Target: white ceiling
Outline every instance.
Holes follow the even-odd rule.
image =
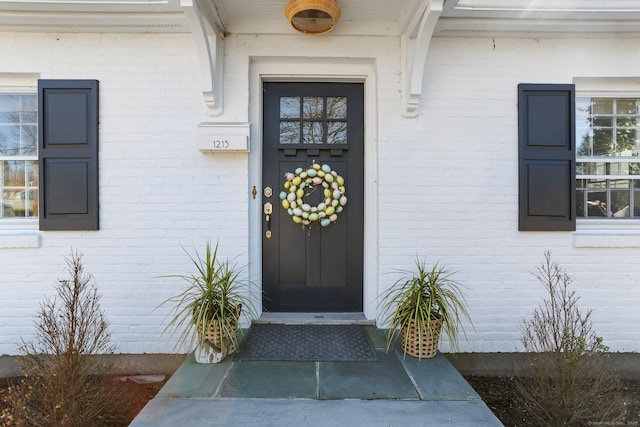
[[[640,0],[444,0],[444,10],[441,15],[434,35],[509,35],[513,36],[576,35],[587,36],[591,35],[640,36]],[[139,31],[144,32],[189,31],[180,1],[189,3],[196,0],[0,0],[0,31]],[[431,2],[436,3],[443,0],[336,0],[341,8],[342,16],[331,35],[399,35],[412,31],[417,19],[416,14]],[[206,9],[219,16],[218,24],[225,32],[240,34],[291,34],[295,33],[284,17],[284,10],[287,0],[199,0]]]

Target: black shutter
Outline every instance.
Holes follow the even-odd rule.
[[[574,142],[575,124],[575,86],[571,84],[519,84],[518,89],[519,137],[519,231],[575,231],[575,146]]]
[[[99,229],[98,216],[98,80],[38,80],[38,102],[40,201],[40,230],[95,230]]]

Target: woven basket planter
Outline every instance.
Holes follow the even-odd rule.
[[[230,316],[225,319],[227,333],[224,331],[217,319],[212,319],[204,330],[204,334],[202,331],[202,323],[198,322],[196,326],[200,340],[200,344],[195,352],[195,358],[198,363],[219,363],[228,355],[237,352],[237,336],[230,336],[230,332],[235,335],[238,327],[238,320],[242,307],[239,303],[235,316]]]
[[[442,323],[440,319],[431,319],[431,329],[425,325],[420,329],[414,324],[409,328],[403,326],[401,336],[403,350],[405,353],[418,358],[432,358],[437,355],[440,332],[442,327]]]
[[[224,334],[222,329],[219,325],[219,323],[216,319],[212,319],[207,326],[201,339],[210,341],[214,345],[229,354],[234,353],[237,349],[235,343],[236,340],[231,339],[227,334]],[[235,332],[237,329],[237,322],[235,318],[231,318],[228,320],[229,324],[229,328]],[[201,326],[198,324],[198,331],[201,331]]]

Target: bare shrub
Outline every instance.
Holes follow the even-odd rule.
[[[25,377],[12,388],[8,398],[11,404],[9,413],[4,417],[8,425],[23,426],[97,426],[124,425],[124,406],[107,373],[109,369],[105,356],[114,352],[115,348],[110,342],[110,334],[104,314],[100,307],[100,297],[91,275],[85,273],[81,255],[74,251],[66,261],[70,278],[58,281],[56,287],[57,297],[46,299],[40,306],[35,323],[34,341],[23,343],[21,347],[23,355],[18,358],[19,366]]]
[[[605,366],[608,349],[594,332],[591,319],[592,309],[583,313],[578,306],[579,297],[571,287],[573,279],[552,260],[550,252],[545,252],[545,260],[534,275],[546,289],[548,296],[535,311],[532,318],[524,321],[522,343],[530,358],[531,375],[517,377],[516,386],[524,399],[526,408],[538,424],[545,426],[581,426],[590,423],[614,423],[624,418],[624,403],[620,397],[621,385],[616,373]]]

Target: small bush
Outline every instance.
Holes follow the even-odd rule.
[[[552,260],[550,252],[545,252],[545,260],[534,275],[544,286],[548,293],[547,297],[534,312],[532,318],[524,321],[522,342],[526,351],[530,356],[531,375],[519,377],[516,382],[517,388],[523,397],[528,411],[541,426],[581,426],[590,423],[614,423],[624,418],[624,403],[620,397],[621,385],[617,375],[605,366],[608,349],[594,332],[591,320],[592,309],[583,313],[578,306],[579,297],[571,288],[573,279]]]
[[[114,353],[114,347],[110,342],[108,324],[100,307],[100,297],[91,275],[85,274],[81,255],[73,252],[67,260],[69,279],[59,280],[56,286],[57,297],[45,300],[40,306],[35,324],[35,341],[23,343],[21,347],[23,355],[18,358],[19,366],[25,377],[9,392],[10,410],[4,417],[9,426],[69,426],[73,427],[123,425],[124,415],[122,400],[115,391],[107,374],[109,367],[104,356]]]

